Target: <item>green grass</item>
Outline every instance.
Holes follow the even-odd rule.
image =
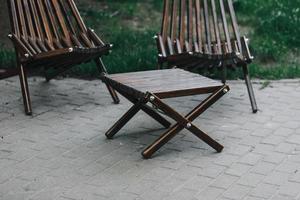
[[[85,1],[81,0],[79,4],[79,8],[88,26],[94,28],[99,35],[106,41],[114,44],[113,52],[108,56],[104,57],[104,61],[110,73],[146,70],[156,68],[157,63],[156,58],[157,51],[155,42],[152,38],[156,32],[160,31],[160,23],[162,4],[162,0],[147,0],[143,1],[135,0],[95,0],[92,6]],[[254,63],[250,67],[250,72],[253,77],[265,79],[300,78],[300,55],[299,51],[300,41],[300,37],[298,37],[300,30],[300,0],[294,0],[290,1],[282,0],[237,0],[235,3],[239,20],[243,30],[247,30],[247,34],[251,39],[250,47],[256,58]],[[96,68],[94,64],[84,64],[73,69],[68,75],[83,77],[96,77]],[[12,50],[6,49],[0,47],[0,66],[14,66],[14,54]],[[230,79],[242,78],[242,74],[240,70],[230,71],[228,75]],[[213,77],[219,77],[220,73],[217,69],[212,71],[201,71],[200,73]]]

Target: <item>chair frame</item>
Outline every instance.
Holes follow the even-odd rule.
[[[100,74],[103,72],[107,72],[106,68],[101,59],[102,56],[109,54],[112,47],[112,44],[105,44],[95,32],[94,30],[86,27],[75,4],[74,0],[45,0],[41,1],[29,0],[7,0],[12,32],[8,36],[14,45],[17,63],[17,71],[19,76],[25,111],[26,115],[32,115],[32,108],[27,78],[27,71],[36,67],[44,67],[46,81],[48,82],[56,76],[65,72],[71,68],[82,63],[94,61]],[[115,104],[119,103],[119,99],[116,93],[111,87],[107,86]],[[54,73],[50,75],[46,73],[50,69],[54,69]]]
[[[198,88],[193,90],[171,91],[158,94],[150,92],[142,92],[119,82],[112,79],[105,72],[101,76],[102,81],[113,88],[132,103],[133,105],[105,134],[108,139],[112,139],[141,109],[143,111],[158,122],[168,130],[164,133],[155,141],[142,152],[142,156],[146,159],[148,159],[163,146],[181,131],[184,129],[188,130],[197,137],[202,140],[218,152],[222,151],[224,147],[195,125],[193,121],[198,117],[230,90],[228,86],[226,85],[210,88]],[[190,112],[185,116],[182,115],[163,101],[163,99],[186,96],[189,96],[203,94],[208,94],[212,94],[204,100]],[[173,126],[167,119],[166,119],[160,115],[159,110],[176,122]],[[148,103],[152,104],[156,109],[151,108]]]
[[[15,69],[0,69],[0,80],[15,76],[16,75],[18,75],[18,71]]]
[[[206,67],[210,68],[215,67],[222,69],[222,81],[225,85],[227,77],[227,68],[232,68],[241,67],[242,69],[250,100],[253,113],[258,111],[257,105],[249,73],[248,66],[254,58],[251,54],[248,43],[250,41],[245,36],[241,37],[233,5],[232,0],[164,0],[164,5],[161,32],[155,36],[158,50],[158,69],[177,67],[189,70],[193,70]]]

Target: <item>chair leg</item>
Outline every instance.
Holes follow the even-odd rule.
[[[106,84],[108,90],[115,104],[119,104],[120,102],[119,98],[115,90],[110,86]]]
[[[19,75],[21,87],[23,99],[24,106],[26,115],[32,115],[32,110],[30,97],[28,85],[27,78],[26,70],[25,70],[23,65],[20,64],[18,68],[19,68]]]
[[[162,125],[166,128],[169,128],[171,124],[171,123],[164,118],[154,110],[148,106],[147,105],[143,105],[141,109],[151,117]]]
[[[258,110],[256,101],[255,97],[254,92],[250,78],[248,67],[246,64],[242,66],[243,68],[244,77],[248,91],[249,96],[252,108],[253,113],[257,113]]]
[[[141,110],[143,111],[155,120],[166,128],[169,128],[171,124],[169,121],[168,121],[153,109],[147,105],[146,104],[142,104],[141,106]],[[120,90],[118,91],[117,89],[117,91],[131,102],[131,103],[136,104],[140,101],[132,97]]]
[[[142,156],[146,159],[147,159],[151,158],[153,154],[157,151],[163,146],[167,143],[180,132],[183,128],[182,126],[174,125],[167,131],[163,134],[154,142],[149,146],[142,152]]]
[[[227,78],[227,68],[224,64],[222,67],[222,83],[225,84],[226,84]]]
[[[172,139],[178,133],[185,128],[191,132],[200,139],[216,150],[217,152],[221,152],[224,147],[190,122],[194,120],[205,111],[226,93],[230,90],[228,86],[224,86],[211,95],[184,117],[182,116],[166,104],[163,103],[160,99],[156,97],[152,102],[156,106],[174,118],[178,122],[162,135],[153,143],[149,146],[142,152],[142,156],[147,159],[149,158],[164,145]]]
[[[134,105],[118,120],[105,134],[108,139],[112,139],[117,132],[128,123],[128,122],[141,108],[141,104],[139,101],[138,103]]]
[[[201,130],[195,126],[191,124],[191,126],[188,130],[191,132],[200,139],[217,151],[218,153],[223,152],[221,151],[225,148],[223,146],[213,139],[208,135]]]
[[[119,98],[116,92],[112,87],[107,84],[106,85],[108,90],[115,104],[119,104],[120,102]],[[97,66],[97,68],[101,75],[102,72],[103,73],[107,73],[106,67],[105,66],[101,59],[99,58],[100,59],[95,59],[95,62]]]

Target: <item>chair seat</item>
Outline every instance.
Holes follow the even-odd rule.
[[[145,94],[149,92],[154,94],[161,98],[167,98],[183,96],[199,94],[205,94],[210,93],[223,86],[223,84],[218,81],[213,80],[194,73],[189,72],[181,69],[167,69],[163,70],[158,70],[138,72],[109,75],[105,76],[107,81],[113,82],[141,93]]]
[[[59,49],[34,55],[34,56],[25,61],[24,62],[25,65],[32,67],[43,65],[45,67],[65,67],[69,65],[71,66],[89,61],[100,56],[108,54],[111,48],[108,44],[104,46],[100,47],[94,47],[88,48],[78,47]]]

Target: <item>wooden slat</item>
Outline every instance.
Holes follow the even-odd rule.
[[[52,2],[54,9],[55,15],[58,21],[61,31],[63,35],[62,37],[69,48],[70,47],[72,46],[71,41],[70,35],[69,32],[70,32],[68,28],[67,27],[65,20],[69,20],[67,19],[65,19],[65,17],[61,9],[61,7],[59,3],[60,0],[52,0]]]
[[[185,42],[186,28],[186,0],[181,0],[180,11],[180,34],[179,39],[181,47],[182,50]]]
[[[216,46],[217,44],[216,50],[217,54],[221,54],[222,52],[221,48],[221,44],[220,33],[218,23],[217,12],[216,7],[215,0],[211,0],[211,6],[213,18],[214,29],[216,41],[217,42]]]
[[[173,0],[172,11],[172,15],[171,20],[172,18],[171,27],[171,41],[174,42],[174,41],[177,37],[178,31],[177,27],[178,29],[178,1],[180,0]]]
[[[203,52],[202,38],[202,34],[201,29],[202,31],[201,22],[201,7],[200,0],[195,0],[196,2],[195,7],[196,19],[197,41],[199,48],[199,52]]]
[[[231,22],[234,32],[236,41],[237,41],[239,52],[242,53],[242,46],[240,36],[239,28],[237,22],[235,13],[233,5],[232,0],[227,0],[229,9],[230,16],[231,18]]]
[[[161,32],[162,34],[162,38],[165,43],[167,40],[167,38],[169,30],[169,20],[170,4],[170,0],[165,0],[164,5],[164,12],[163,17],[162,28]]]
[[[210,20],[209,17],[208,3],[207,0],[204,0],[204,14],[205,30],[206,42],[208,49],[208,53],[212,54],[211,41],[211,32],[209,20]]]
[[[224,31],[224,33],[226,40],[226,48],[224,49],[227,49],[228,53],[231,53],[232,52],[232,48],[230,40],[230,37],[228,27],[225,11],[224,3],[223,0],[219,0],[220,4],[221,14],[222,18],[222,22]]]
[[[194,24],[193,23],[194,19],[193,18],[193,0],[189,0],[188,3],[188,18],[187,22],[188,26],[188,41],[190,49],[191,50],[192,50],[194,38],[193,37]]]

